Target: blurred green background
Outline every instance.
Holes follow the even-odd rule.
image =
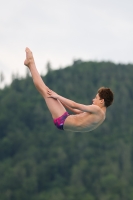
[[[78,61],[63,69],[53,70],[49,67],[47,74],[42,77],[46,84],[53,90],[65,97],[73,100],[79,103],[87,104],[91,104],[93,99],[96,94],[99,87],[103,86],[111,88],[114,93],[114,102],[112,106],[107,109],[107,117],[104,123],[94,131],[86,133],[78,132],[79,133],[61,131],[56,128],[52,121],[52,119],[43,99],[34,86],[30,75],[27,73],[26,77],[21,79],[15,78],[10,85],[0,90],[0,200],[132,200],[133,198],[133,101],[133,65],[129,64],[125,65],[121,64],[116,64],[109,62],[88,62]]]

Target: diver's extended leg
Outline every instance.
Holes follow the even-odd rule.
[[[42,79],[37,70],[33,56],[33,55],[30,49],[28,48],[26,48],[26,61],[25,59],[24,63],[29,69],[31,73],[33,80],[34,84],[37,89],[41,94],[45,100],[46,103],[48,108],[52,115],[53,119],[57,118],[64,114],[65,111],[66,113],[66,110],[62,104],[61,103],[61,102],[55,99],[51,98],[49,98],[49,96],[47,92],[48,88],[49,89],[45,84]]]

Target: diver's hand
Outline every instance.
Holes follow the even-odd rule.
[[[58,98],[59,95],[55,92],[49,89],[48,88],[47,94],[48,92],[49,98],[59,99]]]

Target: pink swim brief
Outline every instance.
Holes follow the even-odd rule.
[[[57,128],[61,130],[64,130],[63,127],[65,120],[69,115],[68,111],[67,113],[66,111],[62,116],[53,120],[54,123]]]

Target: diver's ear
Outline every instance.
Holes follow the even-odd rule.
[[[103,98],[102,100],[101,98],[100,103],[103,104],[105,103]]]

